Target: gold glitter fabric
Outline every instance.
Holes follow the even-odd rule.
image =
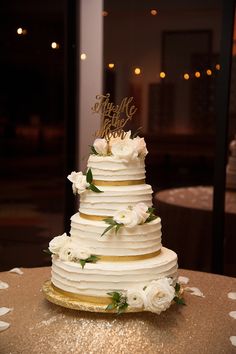
[[[50,277],[50,268],[36,268],[32,269],[23,269],[24,275],[6,272],[0,273],[0,280],[7,283],[9,288],[0,290],[1,306],[14,309],[0,318],[1,321],[9,322],[11,327],[0,333],[0,354],[67,354],[71,353],[80,354],[153,354],[157,353],[168,354],[230,354],[236,353],[236,348],[231,344],[230,337],[236,335],[236,321],[228,314],[236,309],[236,300],[229,299],[227,295],[229,292],[236,291],[236,279],[205,273],[183,270],[179,270],[179,275],[188,277],[190,280],[187,286],[200,288],[205,297],[199,297],[192,295],[188,292],[184,292],[186,307],[174,304],[166,311],[158,315],[147,312],[137,313],[130,313],[119,315],[107,313],[96,313],[67,309],[47,301],[42,291],[42,286]]]

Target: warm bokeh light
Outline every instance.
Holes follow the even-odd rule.
[[[80,60],[85,60],[87,57],[85,53],[82,53],[80,57],[82,59]]]
[[[26,35],[27,34],[27,30],[20,27],[20,28],[17,29],[17,34],[20,35]]]
[[[189,80],[190,77],[188,73],[185,73],[183,76],[185,80]]]
[[[209,69],[207,69],[206,72],[207,75],[210,76],[212,75],[212,71]]]
[[[109,63],[108,66],[111,70],[112,69],[115,67],[115,64],[113,63]]]
[[[221,68],[220,64],[216,64],[215,66],[216,70],[220,70]]]
[[[104,16],[104,17],[108,16],[108,12],[104,10],[103,12],[102,10],[102,16]]]
[[[165,78],[166,76],[165,72],[160,72],[160,78]]]
[[[54,49],[59,49],[60,46],[59,45],[57,42],[52,42],[51,44],[51,48]]]
[[[195,73],[195,77],[198,78],[200,78],[201,75],[199,71],[196,71]]]
[[[136,75],[140,75],[141,73],[141,69],[137,67],[137,68],[134,69],[135,76]]]
[[[157,15],[157,10],[156,9],[152,9],[150,12],[152,16],[153,14],[153,16]]]

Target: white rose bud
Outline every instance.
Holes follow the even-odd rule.
[[[123,209],[125,210],[119,210],[114,214],[113,219],[119,224],[124,224],[125,227],[131,228],[137,225],[138,225],[138,218],[136,213],[132,210],[128,209]]]
[[[76,194],[76,193],[80,194],[84,192],[89,185],[86,180],[86,176],[84,176],[82,172],[77,172],[73,171],[67,178],[72,182],[72,188],[74,193]]]
[[[136,308],[141,309],[144,305],[144,291],[139,289],[131,289],[127,291],[127,301],[128,305],[132,308]]]
[[[120,159],[125,162],[129,162],[138,158],[138,153],[135,147],[135,145],[132,139],[124,139],[126,140],[122,140],[111,145],[111,152],[114,157]]]
[[[63,261],[77,261],[78,257],[78,250],[77,252],[78,246],[76,242],[74,242],[70,237],[69,239],[60,250],[59,253],[59,259]]]
[[[163,311],[170,307],[172,301],[175,295],[175,290],[173,286],[171,286],[171,279],[166,278],[162,278],[162,279],[157,280],[150,283],[145,290],[145,296],[146,294],[145,303],[145,309],[154,313],[159,314]]]
[[[108,153],[108,144],[106,140],[104,139],[99,138],[95,140],[93,146],[96,151],[99,155],[106,156]]]
[[[134,212],[136,212],[138,220],[138,224],[142,224],[145,223],[145,222],[149,216],[148,210],[148,206],[144,203],[138,203],[133,209]]]
[[[137,151],[139,156],[141,157],[145,157],[147,155],[148,151],[146,147],[146,144],[144,138],[137,137],[133,139],[135,147]]]
[[[54,254],[58,254],[60,250],[70,238],[69,237],[65,232],[63,235],[60,235],[53,238],[49,243],[49,250]]]

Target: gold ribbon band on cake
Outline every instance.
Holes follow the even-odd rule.
[[[107,305],[111,303],[111,298],[107,297],[100,297],[85,295],[81,295],[73,293],[60,289],[57,287],[52,283],[51,284],[53,289],[61,295],[62,295],[68,298],[83,302],[96,304],[99,305]]]
[[[110,216],[91,215],[85,214],[80,212],[80,216],[85,219],[97,221],[104,221],[102,220],[112,217]]]
[[[126,261],[124,262],[131,261],[143,260],[147,259],[152,258],[160,254],[161,250],[159,250],[151,253],[139,255],[123,256],[98,256],[98,257],[100,261],[109,262],[121,262]]]
[[[133,180],[115,181],[111,181],[97,180],[93,180],[93,184],[97,186],[127,186],[134,185],[145,184],[145,179],[140,179],[142,180]]]

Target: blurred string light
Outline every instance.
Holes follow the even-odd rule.
[[[17,28],[17,31],[16,31],[18,35],[26,35],[27,34],[27,30],[22,28],[23,27],[21,27]]]
[[[108,11],[104,11],[106,10],[102,11],[102,16],[104,17],[108,16],[109,12],[108,14]]]
[[[140,75],[141,73],[141,69],[138,67],[137,66],[134,70],[135,75]]]
[[[150,13],[152,16],[156,16],[158,12],[156,9],[152,9],[151,11],[150,9]]]
[[[208,69],[207,68],[206,73],[209,77],[210,76],[212,75],[212,70]]]
[[[115,68],[115,64],[113,63],[109,63],[108,66],[109,69],[114,69]]]
[[[86,60],[87,56],[85,53],[81,53],[80,57],[82,61],[83,60]]]
[[[51,44],[51,48],[54,49],[59,49],[60,47],[59,43],[55,42],[52,42]]]
[[[216,70],[220,70],[221,68],[220,64],[216,64],[215,66]]]
[[[201,73],[198,71],[195,72],[195,77],[198,78],[202,77],[201,76]]]
[[[184,75],[183,76],[185,80],[189,80],[190,77],[188,73],[184,73]]]
[[[159,76],[161,77],[159,78],[163,78],[162,79],[166,77],[166,73],[162,71],[162,73],[161,71]]]

